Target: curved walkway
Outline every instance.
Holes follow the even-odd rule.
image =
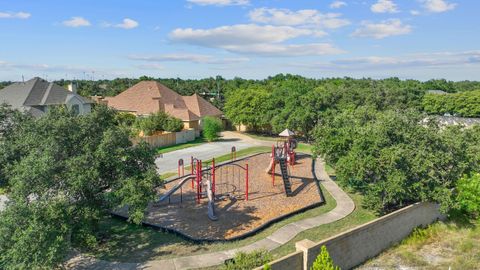
[[[234,257],[235,253],[241,251],[248,252],[259,249],[272,250],[279,247],[294,238],[298,233],[325,224],[332,223],[345,217],[355,210],[355,205],[351,198],[333,181],[329,177],[324,168],[324,164],[321,160],[317,160],[315,171],[323,186],[332,196],[336,201],[336,207],[330,212],[314,217],[290,223],[282,227],[269,236],[263,239],[248,245],[238,248],[229,250],[190,256],[161,260],[157,260],[149,261],[143,264],[135,263],[117,263],[85,258],[75,258],[69,264],[75,269],[156,269],[169,270],[190,269],[213,266],[222,264],[226,260]]]

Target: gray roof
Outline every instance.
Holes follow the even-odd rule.
[[[0,103],[5,103],[10,104],[12,108],[31,112],[36,115],[35,111],[40,111],[34,106],[57,105],[65,104],[68,99],[74,97],[80,99],[82,103],[94,103],[89,99],[85,98],[75,93],[73,93],[60,86],[37,77],[25,82],[20,82],[14,83],[0,90]]]

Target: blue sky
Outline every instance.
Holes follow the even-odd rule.
[[[435,78],[480,80],[480,15],[480,1],[468,0],[328,0],[158,0],[0,0],[0,80],[21,80],[22,74],[27,78],[39,76],[51,79],[135,77],[143,75],[162,77],[200,78],[219,75],[226,77],[263,78],[280,73],[293,73],[315,78],[348,76],[381,78],[394,76],[424,80]]]

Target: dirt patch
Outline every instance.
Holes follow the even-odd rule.
[[[300,156],[294,166],[289,168],[291,177],[293,196],[287,198],[285,191],[278,164],[276,170],[275,184],[272,183],[272,176],[265,172],[270,160],[270,154],[260,154],[217,169],[215,173],[216,198],[215,206],[217,221],[211,221],[207,215],[207,199],[203,197],[198,205],[196,201],[196,187],[192,189],[190,181],[171,196],[170,200],[160,204],[151,204],[147,211],[146,222],[164,228],[171,229],[196,239],[229,240],[253,231],[271,221],[285,215],[322,202],[321,198],[311,171],[312,161],[311,157],[306,155]],[[241,169],[247,164],[249,168],[249,197],[247,202],[245,196],[246,185],[245,176],[245,170]],[[163,194],[179,182],[175,181],[167,184],[165,189],[159,190],[159,194]]]

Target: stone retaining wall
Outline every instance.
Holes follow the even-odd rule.
[[[357,227],[317,243],[307,240],[303,240],[296,243],[296,252],[281,258],[270,263],[273,270],[310,269],[322,246],[325,245],[335,263],[343,269],[350,269],[379,254],[390,247],[399,242],[410,234],[414,228],[421,226],[426,226],[444,217],[439,211],[439,205],[431,203],[416,203]]]

